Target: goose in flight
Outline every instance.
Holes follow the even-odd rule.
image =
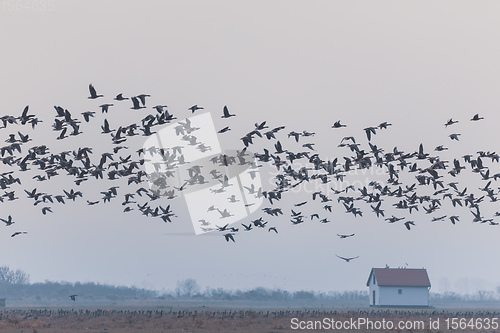
[[[259,227],[264,228],[265,226],[268,222],[264,222],[261,216],[260,218],[252,221],[252,222],[255,227]]]
[[[379,215],[385,216],[384,215],[384,210],[381,210],[380,207],[382,202],[380,200],[379,202],[376,207],[375,207],[371,205],[372,210],[376,213],[377,217],[379,217]]]
[[[342,239],[343,239],[354,236],[356,234],[354,233],[350,234],[337,234],[337,236],[338,236]]]
[[[302,133],[298,133],[294,131],[293,131],[288,134],[288,138],[290,138],[292,136],[294,137],[296,142],[300,141],[299,140],[299,138],[301,134]]]
[[[304,137],[313,136],[316,134],[313,132],[309,132],[305,130],[304,129],[301,135],[306,136]]]
[[[114,100],[121,101],[129,99],[129,98],[124,97],[123,98],[122,93],[118,94],[114,99]]]
[[[230,130],[229,126],[227,126],[222,129],[218,131],[218,133],[222,133],[221,134],[226,132]]]
[[[235,116],[235,114],[230,114],[228,109],[227,106],[224,106],[223,111],[223,116],[222,114],[221,118],[229,118],[233,116]]]
[[[82,115],[83,115],[86,122],[89,122],[90,121],[90,117],[94,117],[95,112],[89,111],[85,111],[87,112],[83,112]]]
[[[280,142],[281,141],[276,141],[278,142],[274,145],[276,149],[276,154],[284,153],[286,151],[284,151],[282,146]]]
[[[393,215],[392,217],[384,219],[390,223],[394,223],[400,220],[402,220],[406,217],[402,217],[400,218],[396,217]]]
[[[135,97],[137,97],[141,101],[143,106],[145,106],[145,101],[146,97],[150,97],[150,95],[148,94],[141,94]]]
[[[49,212],[52,213],[51,207],[43,207],[42,210],[43,215],[46,215],[48,211]]]
[[[230,239],[231,240],[234,242],[235,242],[233,235],[235,234],[232,233],[226,233],[228,234],[224,234],[225,239],[228,243]]]
[[[76,297],[79,295],[73,294],[75,295],[71,295],[69,296],[72,301],[76,301]]]
[[[96,91],[92,84],[89,84],[89,87],[90,97],[87,98],[92,99],[97,99],[95,98],[103,97],[103,95],[97,95]]]
[[[411,229],[410,225],[415,226],[415,225],[414,221],[408,221],[404,223],[405,227],[409,230],[411,230]]]
[[[473,222],[481,222],[483,218],[482,216],[481,218],[480,212],[478,206],[476,206],[476,208],[477,212],[470,211],[472,212],[470,213],[472,213],[474,217]]]
[[[20,138],[20,142],[25,143],[30,142],[28,141],[32,141],[32,139],[30,139],[28,134],[24,135],[22,133],[18,132],[18,134]]]
[[[266,122],[268,121],[263,121],[263,122],[259,124],[260,123],[255,123],[256,130],[262,130],[270,127],[266,126]]]
[[[469,120],[474,121],[478,121],[483,119],[485,118],[481,117],[477,114],[475,114],[472,119]]]
[[[14,221],[13,223],[12,217],[13,216],[9,215],[7,220],[0,218],[0,220],[6,224],[6,226],[9,226],[15,223]]]
[[[141,106],[139,101],[137,97],[132,97],[133,107],[131,107],[131,109],[136,110],[142,109],[146,107],[145,106]]]
[[[388,126],[392,126],[393,125],[387,122],[383,122],[377,126],[379,127],[377,128],[382,129],[387,129]]]
[[[28,197],[28,198],[32,198],[33,199],[38,200],[39,196],[43,194],[44,193],[37,193],[37,189],[36,188],[34,189],[30,192],[26,190],[24,190]]]
[[[27,234],[27,232],[16,232],[12,234],[11,237],[15,237],[15,236],[23,234]]]
[[[205,109],[202,107],[197,106],[199,105],[193,105],[193,106],[189,108],[187,108],[193,112],[191,113],[193,113],[198,110],[201,109]]]
[[[304,222],[303,217],[304,216],[297,216],[290,220],[292,222],[292,224],[296,225]]]
[[[158,105],[151,107],[156,110],[159,114],[161,114],[165,112],[164,108],[166,108],[169,106],[165,105]],[[168,114],[168,111],[167,112]]]
[[[347,258],[346,257],[342,257],[336,254],[337,257],[347,262],[351,262],[349,261],[359,258],[359,256]]]
[[[252,230],[252,224],[246,225],[242,223],[242,225],[245,229],[243,230],[248,231]]]
[[[355,138],[352,136],[347,136],[343,138],[342,137],[341,143],[342,143],[347,140],[351,140],[353,144],[354,143],[355,145],[356,141],[355,143]]]
[[[435,148],[435,151],[439,151],[448,150],[448,148],[447,148],[442,145],[438,146]]]
[[[420,144],[419,146],[419,150],[417,154],[415,155],[417,155],[417,159],[428,159],[426,158],[430,155],[428,153],[424,153],[423,144]]]
[[[106,103],[99,106],[101,109],[103,114],[104,113],[108,113],[109,107],[114,105],[112,104]]]
[[[452,125],[454,124],[459,122],[457,121],[453,121],[453,119],[451,118],[445,123],[445,127],[450,126],[448,125]]]
[[[333,126],[331,127],[334,128],[346,127],[346,125],[340,123],[340,119],[339,121],[335,122]]]
[[[216,225],[218,231],[227,231],[228,229],[228,225],[230,224],[227,224],[225,225],[221,227],[220,227]]]
[[[371,135],[373,134],[374,136],[376,133],[376,127],[366,127],[368,128],[364,128],[364,130],[367,136],[368,141],[372,140],[371,139]]]
[[[24,125],[31,120],[34,116],[35,115],[28,115],[29,107],[29,105],[27,105],[24,109],[21,116],[18,118],[21,122],[22,125]]]
[[[314,151],[315,150],[312,146],[315,144],[313,143],[305,143],[307,144],[303,144],[302,147],[304,147],[309,148],[309,149]]]
[[[57,138],[57,140],[62,140],[67,137],[66,134],[67,130],[66,126],[65,128],[63,128],[60,134]]]

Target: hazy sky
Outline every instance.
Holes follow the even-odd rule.
[[[287,126],[280,139],[284,145],[294,145],[285,135],[291,130],[317,132],[311,139],[320,155],[331,158],[345,156],[348,152],[337,147],[344,136],[353,135],[366,145],[363,128],[387,121],[394,125],[377,133],[372,142],[388,150],[395,146],[404,151],[416,151],[420,142],[430,152],[441,143],[451,149],[439,155],[445,160],[482,150],[498,151],[500,52],[499,2],[493,1],[157,1],[73,1],[47,0],[47,9],[15,5],[31,1],[0,1],[0,88],[3,94],[1,114],[20,115],[25,105],[44,122],[35,130],[12,127],[0,131],[1,140],[20,130],[31,135],[34,145],[47,144],[53,152],[93,146],[97,155],[112,148],[107,137],[99,135],[103,117],[98,106],[120,93],[129,96],[144,93],[152,95],[146,105],[167,104],[169,111],[181,119],[190,115],[187,108],[196,103],[211,112],[217,129],[229,125],[233,130],[218,137],[224,149],[241,149],[239,138],[254,128],[254,123],[266,120],[270,126]],[[258,286],[296,290],[363,290],[371,268],[389,266],[427,267],[433,291],[471,292],[479,288],[492,289],[499,285],[500,267],[494,263],[499,249],[499,227],[473,224],[469,210],[443,207],[438,215],[461,215],[461,221],[454,226],[448,221],[431,223],[428,214],[386,210],[386,215],[408,216],[418,224],[409,233],[401,223],[390,224],[372,214],[368,205],[362,206],[363,218],[346,214],[342,205],[333,202],[333,213],[319,212],[333,222],[323,225],[314,220],[292,227],[287,216],[294,203],[310,199],[312,189],[289,194],[274,206],[283,207],[285,217],[268,220],[280,230],[278,236],[263,229],[237,235],[236,243],[226,243],[223,237],[172,235],[185,226],[188,215],[182,197],[170,202],[179,217],[171,224],[142,216],[136,211],[125,214],[119,201],[88,207],[85,200],[100,200],[100,192],[115,184],[109,181],[90,181],[78,187],[63,175],[43,184],[28,180],[15,190],[20,200],[0,204],[0,217],[14,216],[17,224],[0,228],[0,264],[27,270],[34,282],[48,280],[89,281],[171,290],[179,279],[194,278],[203,286],[246,289]],[[96,120],[82,127],[84,135],[59,141],[51,128],[55,114],[53,105],[60,105],[77,115],[88,110],[97,111]],[[55,194],[72,188],[84,192],[84,198],[74,203],[52,206],[54,213],[45,216],[26,199],[23,189],[35,189]],[[153,109],[136,112],[125,108],[112,108],[106,117],[113,126],[137,122]],[[485,185],[469,169],[458,181],[472,190]],[[357,186],[373,179],[385,180],[373,170],[347,179]],[[105,99],[94,101],[87,99],[89,83],[93,83]],[[267,166],[261,169],[262,183],[269,185],[274,169]],[[132,152],[143,146],[144,136],[125,143]],[[237,116],[228,120],[220,118],[224,104]],[[500,209],[488,202],[482,212],[487,217]],[[361,257],[347,264],[334,255]],[[451,117],[461,122],[445,130],[444,123]],[[337,119],[348,125],[345,129],[330,128]],[[477,112],[486,120],[474,123],[468,120]],[[453,132],[462,134],[458,143],[447,138]],[[355,237],[339,239],[336,233],[356,233]],[[29,233],[11,239],[13,229]],[[267,148],[274,151],[270,141],[251,149]],[[249,218],[269,217],[257,212]],[[416,181],[409,175],[405,185]],[[303,210],[311,215],[313,206]],[[494,164],[491,173],[499,172]]]

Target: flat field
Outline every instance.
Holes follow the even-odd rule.
[[[85,307],[5,308],[0,311],[0,332],[11,333],[59,333],[68,332],[115,333],[148,332],[154,333],[167,332],[286,332],[309,331],[366,332],[500,332],[500,327],[494,324],[500,317],[500,311],[493,309],[445,309],[441,308],[429,309],[396,309],[364,308],[360,309],[336,308],[280,308],[267,309],[263,308],[244,308],[180,307],[116,307],[106,306],[101,308]],[[453,328],[453,323],[459,326]]]

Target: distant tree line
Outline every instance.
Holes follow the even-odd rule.
[[[177,287],[173,293],[164,293],[162,297],[185,298],[199,298],[229,300],[283,301],[294,300],[314,300],[337,301],[364,301],[368,302],[369,295],[367,290],[359,291],[345,291],[341,292],[337,291],[325,292],[301,291],[292,292],[279,289],[271,289],[259,287],[249,290],[228,290],[221,288],[206,288],[203,292],[195,279],[185,279],[177,282]],[[435,293],[431,292],[429,297],[431,301],[441,301],[445,302],[454,301],[500,301],[500,287],[497,287],[496,291],[480,290],[472,294],[461,294],[452,292],[440,293]]]
[[[111,300],[124,299],[151,299],[156,298],[234,300],[261,301],[286,301],[299,300],[310,301],[314,300],[335,301],[368,301],[369,296],[367,290],[359,291],[327,292],[297,291],[293,292],[285,290],[259,287],[248,290],[229,290],[221,288],[207,288],[203,291],[195,279],[185,279],[178,281],[175,290],[162,292],[134,287],[109,285],[90,282],[85,283],[75,282],[57,282],[47,281],[40,283],[30,283],[30,275],[21,270],[13,270],[6,266],[0,266],[0,298],[21,297],[52,298],[65,298],[72,294],[77,294],[84,297],[106,298]],[[460,294],[452,292],[440,293],[430,293],[430,300],[446,302],[455,301],[500,301],[500,286],[496,291],[478,291],[473,294]]]
[[[353,291],[320,293],[309,291],[300,291],[292,292],[284,290],[259,287],[249,290],[228,290],[221,288],[206,288],[203,292],[195,279],[186,279],[178,281],[175,290],[161,292],[133,287],[108,285],[91,282],[84,283],[76,282],[59,282],[47,281],[40,283],[30,283],[30,276],[22,270],[12,270],[7,266],[2,266],[0,270],[0,298],[21,297],[52,298],[65,298],[72,294],[77,294],[82,297],[107,298],[111,300],[120,299],[149,299],[158,298],[234,300],[263,301],[315,300],[368,300],[368,291]]]
[[[206,288],[203,292],[195,279],[185,279],[177,282],[177,286],[173,293],[166,292],[162,294],[162,297],[183,298],[234,300],[265,301],[278,301],[301,300],[366,300],[368,303],[368,291],[351,291],[322,293],[310,291],[298,291],[294,292],[278,289],[271,289],[262,287],[258,287],[250,290],[228,290],[221,288]]]
[[[486,290],[479,290],[474,293],[470,294],[461,294],[453,292],[437,293],[430,293],[429,297],[431,301],[444,301],[442,302],[451,301],[478,301],[482,302],[487,301],[500,301],[500,287],[497,287],[496,294],[494,291]]]
[[[6,266],[0,267],[0,298],[21,297],[54,298],[67,297],[72,294],[77,294],[81,296],[103,297],[111,299],[126,298],[152,298],[157,297],[157,292],[149,290],[136,288],[137,287],[116,286],[100,284],[92,282],[84,283],[77,282],[73,283],[67,282],[56,282],[46,281],[42,283],[30,283],[30,275],[21,270],[13,270]]]

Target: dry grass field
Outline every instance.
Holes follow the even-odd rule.
[[[292,327],[292,317],[298,322],[311,325],[326,318],[338,321],[347,321],[365,318],[374,322],[390,321],[394,323],[401,321],[414,323],[419,322],[425,323],[425,327],[409,329],[371,329],[360,326],[355,329],[324,329],[324,331],[347,332],[478,332],[500,332],[500,329],[479,329],[468,326],[462,329],[447,329],[445,323],[447,318],[464,318],[462,322],[470,322],[470,319],[481,318],[482,323],[486,318],[500,318],[500,311],[484,309],[467,310],[425,309],[305,309],[239,309],[235,310],[203,307],[177,308],[120,308],[116,307],[96,308],[6,308],[0,311],[0,332],[11,333],[27,333],[100,332],[113,333],[150,332],[154,333],[167,332],[294,332],[301,331]],[[439,319],[440,327],[431,329],[428,324],[430,318],[435,321]],[[303,331],[315,331],[310,329]]]

